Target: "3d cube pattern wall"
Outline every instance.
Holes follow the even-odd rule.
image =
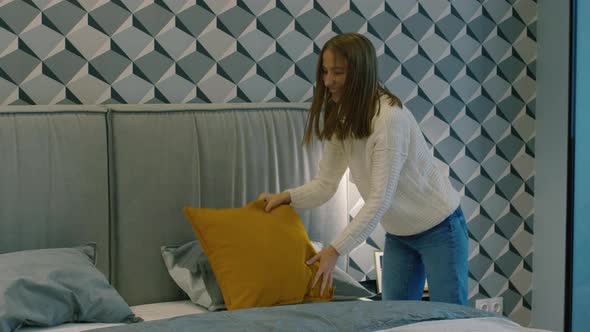
[[[462,205],[469,221],[470,253],[470,300],[491,296],[504,296],[505,314],[526,325],[530,320],[532,277],[535,82],[537,5],[535,0],[233,0],[0,0],[0,104],[51,104],[150,103],[307,101],[311,99],[317,55],[325,41],[339,32],[360,32],[371,39],[378,51],[381,81],[402,99],[418,120],[425,135],[456,188],[464,194]],[[383,231],[381,227],[365,244],[350,254],[349,272],[357,278],[374,277],[372,252],[383,245]]]

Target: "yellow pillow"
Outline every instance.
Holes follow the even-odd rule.
[[[264,211],[264,200],[250,202],[244,208],[232,208],[218,209],[185,207],[183,210],[187,216],[208,258],[223,295],[228,310],[316,301],[330,301],[333,297],[334,288],[325,290],[323,296],[319,295],[321,280],[311,289],[313,278],[319,267],[319,262],[309,266],[304,262],[316,253],[296,212],[292,207],[285,205],[279,207],[268,213]]]

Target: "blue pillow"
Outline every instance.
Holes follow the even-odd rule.
[[[161,247],[161,253],[165,264],[170,276],[175,282],[189,297],[193,303],[200,305],[211,311],[223,310],[225,307],[224,299],[207,257],[204,252],[198,240],[194,240],[183,245],[170,245]],[[337,266],[333,272],[333,284],[335,288],[333,300],[355,300],[361,298],[374,296],[375,294],[366,289],[357,281]],[[322,244],[317,242],[311,241],[317,252],[323,248]]]
[[[338,301],[355,300],[361,298],[374,296],[375,294],[363,287],[359,282],[337,266],[336,266],[332,274],[333,280],[333,284],[335,288],[333,301]],[[311,241],[314,248],[317,252],[321,251],[323,248],[323,244],[319,242]]]
[[[203,250],[198,240],[181,245],[170,245],[161,247],[161,254],[169,274],[178,286],[188,295],[192,302],[206,308],[210,311],[214,311],[226,309],[222,293],[216,280],[212,269],[208,259]]]
[[[141,318],[136,317],[127,304],[99,270],[94,266],[95,258],[95,244],[90,244],[74,248],[40,249],[0,254],[0,331],[15,331],[24,326],[53,326],[69,322],[127,323],[141,321]]]

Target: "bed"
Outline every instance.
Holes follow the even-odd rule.
[[[430,302],[371,301],[367,292],[346,274],[346,256],[338,262],[339,276],[333,301],[289,304],[226,310],[223,294],[183,209],[187,207],[219,209],[243,207],[253,202],[261,191],[276,191],[301,184],[314,176],[322,149],[320,143],[306,149],[300,145],[309,103],[245,103],[241,104],[7,106],[0,108],[0,289],[0,331],[124,331],[246,330],[259,331],[315,330],[320,331],[414,331],[445,330],[534,331],[520,326],[503,317],[467,307]],[[328,243],[348,222],[346,184],[343,180],[334,198],[318,209],[295,211],[314,248]]]
[[[304,322],[312,322],[307,318],[297,317],[305,323],[296,322],[292,330],[327,331],[358,331],[362,330],[383,332],[416,331],[447,331],[451,332],[460,331],[511,331],[534,332],[543,330],[524,328],[509,320],[498,317],[464,318],[446,319],[441,318],[414,323],[401,322],[402,326],[388,328],[380,328],[379,324],[375,324],[373,329],[356,329],[350,326],[342,328],[337,325],[327,327],[315,323],[310,326]],[[134,324],[132,331],[162,331],[169,330],[180,331],[184,330],[189,331],[195,330],[195,326],[199,326],[195,321],[196,315],[208,313],[207,309],[197,306],[189,301],[177,301],[143,305],[132,307],[133,311],[146,321],[142,324]],[[129,331],[129,327],[119,323],[67,323],[52,327],[24,327],[19,331],[26,332],[69,332],[92,331]],[[273,324],[262,324],[252,323],[251,331],[286,331],[290,329],[284,323],[274,318],[270,321],[264,317],[258,317]],[[228,317],[219,317],[221,323],[211,319],[206,322],[207,327],[200,326],[199,331],[215,331],[226,330],[223,323],[228,321]],[[400,324],[399,322],[393,322],[382,323],[380,327]],[[238,329],[242,331],[247,330],[246,325],[240,325]],[[258,313],[245,313],[254,317]],[[111,327],[119,327],[119,329],[106,329]],[[337,319],[341,324],[345,322],[341,319]],[[394,305],[396,309],[404,306]]]

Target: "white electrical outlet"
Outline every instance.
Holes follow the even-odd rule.
[[[503,314],[503,298],[501,297],[496,297],[494,298],[478,299],[475,303],[475,307],[478,309],[499,314]]]
[[[488,311],[489,305],[489,303],[488,299],[479,299],[475,301],[475,308],[485,311]]]

